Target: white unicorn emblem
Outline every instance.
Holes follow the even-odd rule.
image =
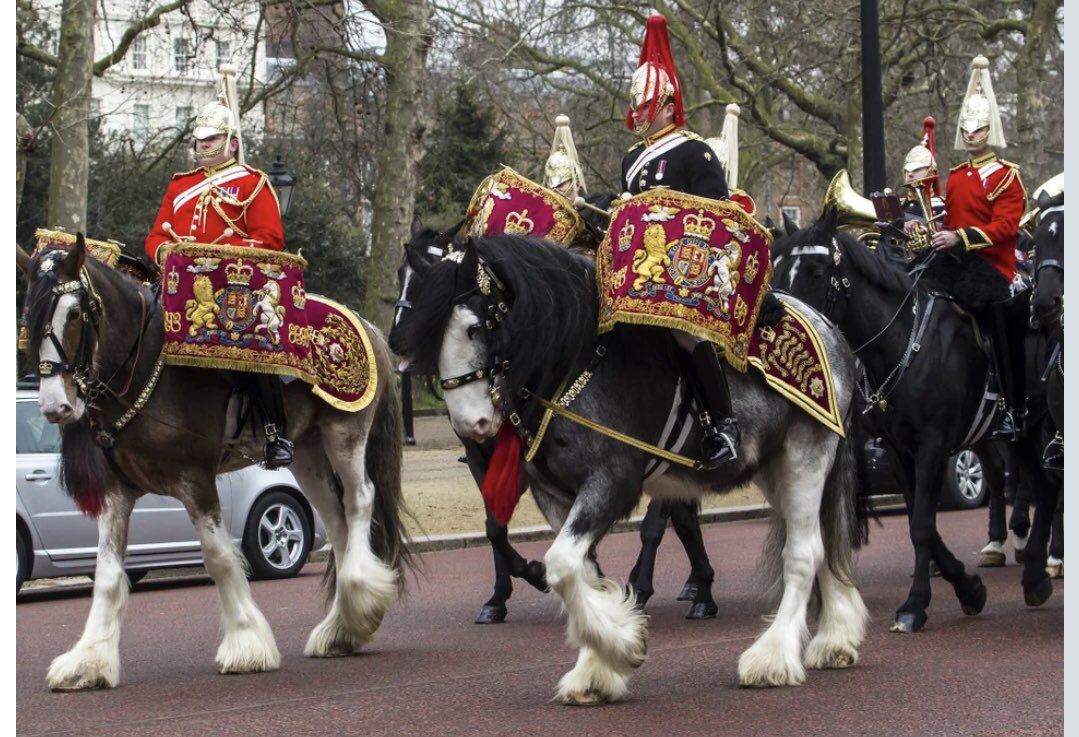
[[[255,307],[255,312],[258,317],[258,324],[253,328],[256,336],[260,330],[265,330],[274,345],[280,345],[280,331],[286,311],[284,307],[280,305],[280,285],[274,281],[268,281],[261,289],[254,292],[258,297]]]

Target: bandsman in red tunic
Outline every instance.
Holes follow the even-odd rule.
[[[147,254],[156,262],[162,243],[193,242],[259,248],[280,251],[284,248],[283,228],[278,200],[266,173],[244,164],[241,136],[233,110],[219,101],[205,105],[194,121],[194,154],[200,168],[174,175],[168,187],[151,232],[144,243]],[[292,461],[292,445],[286,438],[287,429],[280,378],[269,374],[239,373],[241,385],[260,405],[267,442],[265,448],[265,466],[272,469],[288,466]],[[229,80],[226,72],[226,101],[229,97]]]
[[[939,251],[964,254],[960,261],[964,274],[956,276],[950,292],[973,310],[991,337],[996,367],[1003,389],[1002,405],[991,435],[996,439],[1014,440],[1020,431],[1024,398],[1024,365],[1022,349],[1025,326],[1019,309],[1008,310],[1017,267],[1016,248],[1020,218],[1025,210],[1027,195],[1016,165],[998,158],[994,150],[1006,146],[1000,116],[992,88],[986,57],[980,55],[974,59],[972,75],[959,117],[955,148],[966,152],[968,159],[952,169],[947,180],[943,228],[933,235],[932,244]],[[964,289],[963,284],[977,286]]]
[[[160,244],[178,240],[254,247],[280,251],[284,245],[284,234],[278,201],[266,173],[241,163],[239,138],[234,131],[231,109],[216,101],[205,106],[195,120],[194,149],[199,168],[174,175],[167,189],[152,230],[145,243],[146,253],[155,261]]]

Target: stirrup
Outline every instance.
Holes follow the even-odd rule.
[[[1053,439],[1048,443],[1043,453],[1041,463],[1042,467],[1048,470],[1059,471],[1064,471],[1064,449],[1063,440],[1058,432]]]
[[[1021,433],[1021,424],[1019,420],[1020,414],[1009,409],[1000,409],[995,416],[990,433],[990,439],[998,441],[1013,442],[1017,441]]]
[[[702,415],[702,429],[701,449],[702,453],[701,466],[703,470],[712,470],[725,463],[737,460],[739,456],[740,440],[740,433],[736,420],[732,418],[724,418],[718,428],[710,423],[706,423],[707,415]]]

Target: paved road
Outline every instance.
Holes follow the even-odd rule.
[[[17,717],[19,734],[170,735],[705,735],[1010,735],[1017,737],[1063,733],[1063,582],[1043,608],[1023,606],[1017,566],[981,571],[989,590],[989,604],[979,617],[964,617],[947,584],[937,578],[927,631],[911,636],[889,634],[886,627],[909,584],[910,556],[904,517],[888,516],[859,557],[862,592],[874,618],[857,667],[849,671],[811,672],[806,685],[790,689],[748,690],[737,688],[736,659],[761,628],[762,604],[751,577],[766,524],[758,520],[705,526],[705,537],[718,573],[719,618],[703,622],[684,621],[685,603],[673,601],[687,568],[674,536],[663,545],[657,565],[657,592],[651,603],[649,660],[633,677],[630,697],[624,703],[587,710],[550,702],[558,677],[572,666],[575,654],[566,646],[557,598],[522,587],[515,593],[506,625],[479,627],[470,623],[489,586],[489,552],[481,548],[425,554],[423,574],[387,619],[377,640],[362,656],[317,662],[301,656],[306,636],[323,611],[316,592],[320,566],[309,566],[298,579],[253,584],[255,596],[273,627],[283,656],[279,672],[249,676],[217,676],[212,661],[218,642],[217,595],[204,576],[155,581],[132,595],[121,643],[122,686],[110,692],[51,694],[43,679],[50,659],[76,640],[89,606],[88,586],[23,594],[17,607]],[[941,532],[964,561],[974,560],[985,532],[985,510],[942,514]],[[638,550],[635,534],[618,534],[603,541],[598,554],[607,572],[625,577]],[[532,557],[543,554],[544,542],[521,546]]]

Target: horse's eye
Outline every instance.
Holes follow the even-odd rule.
[[[479,324],[472,324],[467,328],[466,333],[469,340],[473,340],[477,334],[479,330]]]
[[[79,309],[73,309],[68,312],[66,320],[73,321],[79,319],[81,314]]]

